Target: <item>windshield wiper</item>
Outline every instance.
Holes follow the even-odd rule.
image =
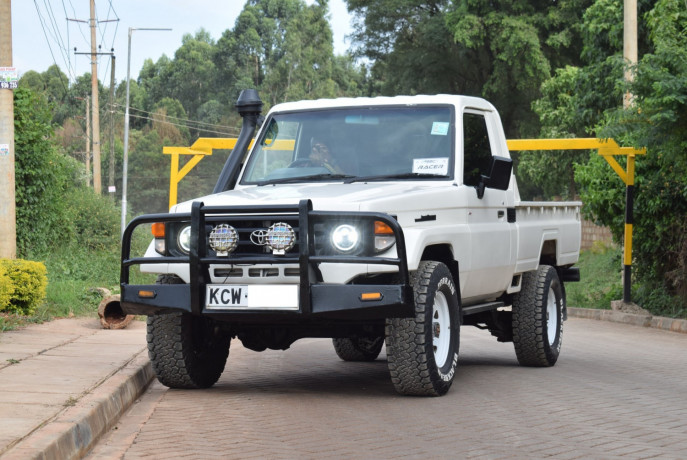
[[[267,185],[280,184],[291,183],[295,183],[309,181],[329,180],[334,179],[334,180],[341,179],[354,179],[357,177],[352,175],[340,174],[324,173],[317,174],[302,176],[274,179],[261,181],[256,184],[260,186]]]
[[[448,175],[442,175],[423,173],[398,173],[400,174],[379,175],[369,176],[353,177],[345,181],[345,183],[349,183],[365,181],[377,181],[395,179],[423,178],[448,178]]]

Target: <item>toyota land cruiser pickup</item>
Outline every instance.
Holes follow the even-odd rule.
[[[245,90],[236,104],[243,119],[242,131],[221,172],[212,194],[173,206],[169,213],[134,217],[122,236],[121,305],[125,313],[147,315],[149,357],[159,381],[172,388],[204,388],[212,386],[223,372],[233,337],[251,350],[286,349],[297,339],[308,337],[332,338],[335,351],[343,361],[375,361],[384,346],[391,380],[399,394],[443,396],[457,375],[460,327],[469,325],[488,330],[501,342],[513,342],[518,363],[525,366],[552,367],[559,357],[566,315],[565,282],[579,281],[580,202],[521,202],[499,114],[491,104],[480,98],[450,95],[349,98],[292,102],[276,105],[262,119],[262,103],[254,90]],[[132,233],[143,227],[152,228],[154,238],[144,255],[131,256]],[[158,274],[156,284],[130,284],[130,270],[136,265],[141,272]]]

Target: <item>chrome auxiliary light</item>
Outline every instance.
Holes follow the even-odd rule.
[[[217,256],[226,256],[235,250],[238,244],[238,233],[232,226],[225,224],[221,224],[214,227],[209,236],[209,245],[217,254]]]
[[[250,237],[252,243],[259,246],[265,246],[272,250],[274,255],[283,255],[295,246],[296,236],[292,227],[286,223],[280,222],[272,225],[266,230],[262,229],[253,231]]]
[[[265,238],[265,244],[272,249],[274,255],[282,255],[294,247],[296,238],[293,228],[288,224],[280,222],[272,225],[267,230]]]

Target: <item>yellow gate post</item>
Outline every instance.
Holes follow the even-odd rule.
[[[178,195],[178,183],[189,173],[191,169],[201,161],[204,157],[212,155],[212,149],[234,149],[237,139],[235,138],[199,138],[189,147],[163,147],[163,154],[171,155],[170,187],[169,194],[169,206],[170,208],[177,203]],[[180,159],[179,155],[191,155],[191,159],[187,162],[181,170],[179,169]]]
[[[612,139],[586,138],[578,139],[535,139],[507,140],[508,149],[512,151],[535,150],[584,150],[595,149],[605,159],[626,185],[626,199],[624,241],[624,252],[623,263],[624,267],[623,292],[623,303],[631,303],[631,277],[632,253],[633,205],[635,165],[635,156],[646,154],[646,148],[640,149],[629,147],[621,147]],[[627,156],[626,170],[624,170],[614,156]]]

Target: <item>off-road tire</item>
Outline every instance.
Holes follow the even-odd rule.
[[[229,352],[231,336],[225,332],[211,319],[192,315],[184,312],[172,312],[147,317],[147,342],[149,356],[156,376],[162,384],[171,388],[186,389],[208,388],[216,383],[224,369]],[[183,284],[182,280],[172,275],[160,275],[157,284]]]
[[[414,292],[415,318],[388,318],[386,324],[386,351],[391,379],[397,392],[404,395],[441,396],[448,391],[453,381],[457,366],[459,348],[460,328],[459,302],[456,288],[450,271],[443,263],[432,261],[422,261],[417,269],[411,276],[411,283]]]
[[[344,361],[374,361],[379,355],[384,344],[384,337],[378,337],[373,339],[367,338],[332,338],[334,348],[338,357]]]
[[[537,271],[529,272],[523,275],[521,291],[514,295],[512,309],[513,342],[517,358],[520,365],[534,367],[549,367],[555,364],[559,356],[562,342],[564,294],[563,288],[554,267],[542,264]]]

